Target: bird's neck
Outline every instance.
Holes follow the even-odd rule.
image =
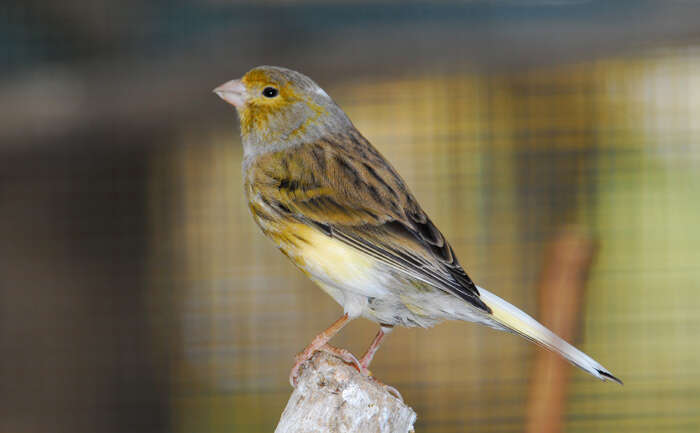
[[[306,113],[302,116],[287,116],[283,118],[270,118],[265,121],[267,127],[263,128],[255,127],[245,128],[242,120],[241,136],[244,152],[244,160],[253,160],[262,155],[299,146],[301,144],[314,142],[324,137],[336,135],[353,127],[347,116],[326,116],[315,113]]]

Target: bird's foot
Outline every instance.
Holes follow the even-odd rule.
[[[336,356],[342,359],[346,363],[352,365],[361,374],[384,388],[388,392],[403,402],[403,398],[397,389],[392,386],[385,384],[375,377],[365,364],[369,364],[368,360],[365,356],[360,362],[352,353],[345,349],[336,347],[329,344],[322,346],[319,350]]]
[[[368,376],[370,371],[365,368],[363,368],[359,360],[349,351],[345,349],[336,347],[329,344],[325,344],[327,345],[322,346],[319,350],[336,356],[342,359],[346,363],[351,365],[363,375]]]
[[[298,381],[301,366],[312,357],[316,350],[304,350],[304,351],[295,356],[295,363],[289,374],[289,381],[292,387],[296,388]]]
[[[289,375],[290,384],[295,388],[298,383],[298,379],[300,375],[301,366],[307,361],[312,358],[316,352],[324,352],[338,357],[348,364],[353,366],[358,372],[384,388],[388,392],[403,402],[403,398],[397,389],[384,383],[372,375],[372,373],[368,368],[364,367],[360,361],[349,351],[345,349],[336,347],[329,344],[326,344],[315,350],[306,350],[300,353],[296,357],[296,361]]]
[[[380,381],[380,380],[373,376],[372,372],[364,364],[364,362],[358,360],[352,353],[345,349],[336,347],[329,344],[325,345],[318,350],[337,356],[345,362],[355,367],[358,372],[384,388],[388,392],[403,402],[403,398],[397,389]],[[362,360],[366,362],[366,359]]]
[[[359,360],[349,351],[345,349],[336,347],[329,344],[326,344],[315,350],[306,350],[298,354],[295,359],[295,363],[289,375],[290,384],[294,387],[297,385],[301,367],[305,362],[312,358],[316,352],[324,352],[338,357],[346,363],[351,365],[359,372],[365,376],[371,377],[371,372],[362,366]]]
[[[295,357],[295,364],[290,372],[289,379],[291,385],[295,388],[297,384],[301,366],[312,357],[315,352],[322,349],[332,337],[336,334],[351,320],[349,315],[346,313],[328,327],[328,328],[316,336],[304,350]]]

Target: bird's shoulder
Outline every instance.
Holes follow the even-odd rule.
[[[355,215],[364,214],[370,224],[392,219],[405,220],[405,210],[414,208],[417,204],[403,181],[383,156],[358,132],[351,131],[343,134],[335,134],[289,148],[259,156],[247,166],[245,178],[250,190],[268,199],[292,204],[300,212],[310,211],[314,208],[325,209],[330,224],[334,214],[345,223],[350,223],[347,217],[342,216],[344,210]],[[363,224],[358,219],[355,224]]]

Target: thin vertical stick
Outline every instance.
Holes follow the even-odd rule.
[[[594,252],[594,242],[574,228],[569,227],[561,231],[548,247],[539,289],[540,318],[543,324],[569,342],[575,341],[584,295],[585,284]],[[540,349],[536,356],[529,398],[526,433],[558,433],[563,431],[563,416],[571,368],[569,364],[553,353]]]

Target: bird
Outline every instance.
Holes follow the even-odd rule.
[[[446,320],[470,321],[519,335],[563,356],[566,360],[602,381],[622,382],[602,365],[558,336],[524,312],[473,282],[460,263],[451,245],[425,212],[393,166],[357,129],[346,114],[322,88],[302,73],[276,66],[258,66],[248,71],[242,78],[229,81],[214,89],[214,93],[235,108],[238,114],[243,152],[242,167],[244,190],[252,217],[262,231],[293,264],[343,307],[343,315],[315,338],[296,357],[290,376],[291,386],[296,386],[302,365],[318,351],[330,352],[353,364],[361,373],[371,377],[370,364],[381,344],[395,326],[427,328]],[[379,324],[379,330],[365,353],[359,359],[347,350],[333,346],[328,342],[348,323],[359,316]]]

